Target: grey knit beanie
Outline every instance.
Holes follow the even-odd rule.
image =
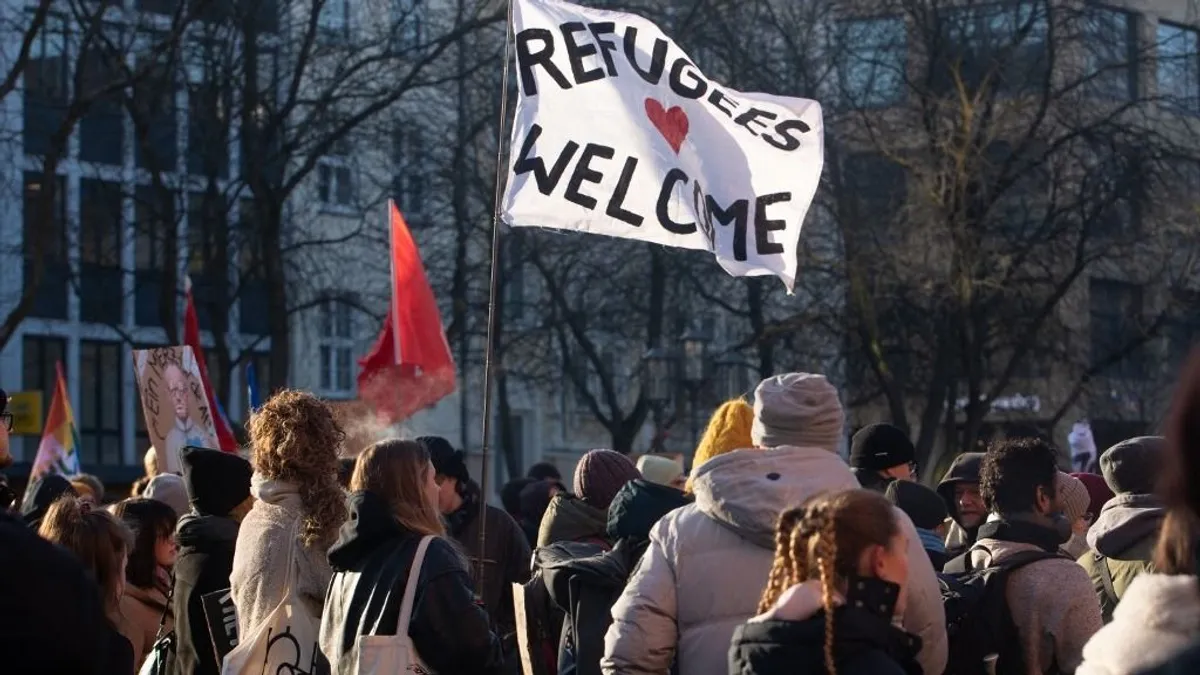
[[[765,379],[755,391],[754,418],[751,435],[755,447],[768,448],[784,446],[815,447],[837,453],[842,439],[844,415],[837,391],[823,375],[805,373],[790,373]]]

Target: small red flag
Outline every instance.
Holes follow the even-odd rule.
[[[433,405],[454,391],[456,386],[455,365],[445,335],[436,301],[426,276],[419,252],[404,219],[394,203],[389,201],[392,263],[392,302],[382,330],[370,353],[359,360],[360,372],[357,380],[360,398],[370,404],[384,423],[392,424],[408,418],[418,411]]]
[[[195,357],[216,433],[219,449],[226,452],[234,453],[238,451],[238,443],[223,409],[218,405],[209,380],[204,353],[200,343],[199,324],[189,278],[185,276],[186,307],[185,307],[183,339],[185,345],[190,347]]]

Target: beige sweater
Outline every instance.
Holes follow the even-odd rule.
[[[332,574],[326,551],[310,549],[293,537],[298,522],[304,516],[299,494],[295,487],[279,481],[265,481],[256,474],[252,486],[255,504],[239,528],[230,580],[232,595],[237,614],[239,635],[246,636],[255,632],[283,600],[287,587],[289,552],[293,553],[297,571],[297,590],[314,620],[319,622],[323,607],[325,593]]]
[[[1099,603],[1087,573],[1073,560],[1062,558],[1039,561],[1013,571],[1008,581],[1007,597],[1010,611],[1020,639],[1028,673],[1044,673],[1055,663],[1061,672],[1072,673],[1081,664],[1084,645],[1103,625]],[[981,538],[971,552],[973,565],[978,568],[1001,562],[1007,557],[1022,551],[1040,550],[1035,545]]]
[[[142,589],[127,583],[125,587],[125,592],[120,601],[120,618],[118,629],[123,636],[130,641],[133,651],[135,671],[140,670],[142,663],[148,655],[156,640],[159,625],[166,607],[166,596],[157,589]],[[164,635],[173,628],[173,618],[168,610]]]

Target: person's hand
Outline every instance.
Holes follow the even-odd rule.
[[[793,586],[785,591],[771,609],[755,618],[760,621],[771,620],[800,621],[810,618],[823,608],[823,604],[821,584],[819,579],[813,579]],[[833,599],[835,605],[843,604],[842,598],[835,591]]]

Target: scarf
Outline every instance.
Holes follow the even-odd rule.
[[[978,540],[990,539],[1034,545],[1048,552],[1057,552],[1059,548],[1069,537],[1062,537],[1060,532],[1050,526],[1044,525],[1017,518],[1007,519],[1003,517],[997,520],[990,520],[981,525],[978,531]]]
[[[479,490],[472,481],[463,485],[462,495],[463,501],[459,508],[445,516],[447,527],[454,539],[461,541],[461,536],[479,514]]]
[[[932,552],[942,554],[946,552],[944,541],[937,533],[932,530],[920,528],[915,528],[918,534],[921,542],[924,549]]]

